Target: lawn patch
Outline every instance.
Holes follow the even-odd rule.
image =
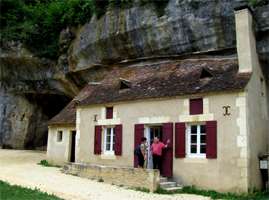
[[[51,195],[47,193],[41,191],[37,189],[32,189],[26,188],[19,186],[15,185],[11,185],[7,183],[0,180],[0,199],[3,200],[32,200],[36,199],[41,200],[62,200],[54,195]]]
[[[161,188],[158,188],[155,192],[155,193],[162,194],[192,194],[210,197],[212,199],[220,199],[239,200],[268,200],[269,198],[269,192],[262,192],[256,191],[249,193],[238,194],[232,193],[222,193],[211,190],[207,190],[197,189],[196,187],[192,186],[186,186],[181,189],[173,191],[167,191]]]

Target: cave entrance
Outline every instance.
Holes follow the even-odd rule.
[[[29,124],[26,137],[25,136],[24,144],[24,148],[27,149],[36,149],[45,150],[47,145],[48,131],[48,121],[53,117],[59,113],[71,100],[72,99],[64,95],[54,94],[25,94],[25,98],[32,104],[33,104],[35,109],[34,110],[29,118]]]

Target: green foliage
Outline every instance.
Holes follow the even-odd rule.
[[[248,0],[249,5],[253,7],[256,7],[266,5],[269,3],[269,0]]]
[[[37,164],[40,165],[41,165],[45,167],[61,167],[57,165],[52,165],[46,160],[42,160]]]
[[[93,4],[94,12],[96,15],[98,19],[105,14],[106,11],[109,4],[109,0],[93,0]]]
[[[41,160],[38,164],[43,166],[48,167],[53,166],[49,164],[47,160]]]
[[[130,188],[136,191],[139,191],[148,193],[151,191],[149,189],[142,187],[133,187],[135,188]]]
[[[267,192],[261,192],[255,191],[251,193],[240,194],[230,193],[221,193],[211,190],[205,190],[197,189],[196,187],[192,186],[186,186],[188,187],[183,187],[182,189],[174,191],[167,191],[161,188],[158,188],[155,192],[155,193],[162,194],[193,194],[211,197],[211,199],[220,199],[239,200],[264,200],[268,199],[269,193]]]
[[[92,14],[93,6],[92,0],[68,0],[64,1],[60,0],[46,0],[42,1],[38,0],[1,0],[1,41],[8,40],[18,40],[25,44],[28,48],[37,54],[37,56],[43,56],[51,58],[57,58],[59,46],[58,43],[60,31],[69,26],[76,26],[84,23],[91,18]]]
[[[37,189],[33,190],[31,189],[25,188],[15,185],[11,185],[7,183],[0,180],[0,199],[3,200],[28,200],[32,199],[45,200],[60,200],[60,198],[59,198],[54,195],[50,195],[41,191]]]

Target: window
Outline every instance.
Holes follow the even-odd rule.
[[[187,141],[187,153],[189,156],[190,157],[206,157],[206,126],[203,124],[192,124],[188,126],[187,130],[188,134]]]
[[[190,109],[189,107],[190,111],[189,110],[190,114],[191,115],[203,114],[203,100],[202,98],[199,98],[195,99],[190,99]]]
[[[105,127],[104,130],[104,153],[107,154],[114,154],[115,138],[115,134],[114,127]]]
[[[120,79],[120,90],[127,89],[128,89],[132,86],[131,85],[130,81],[124,79]]]
[[[106,107],[106,119],[112,119],[113,117],[113,107]]]
[[[61,142],[62,140],[63,135],[63,131],[59,130],[61,131],[57,131],[57,142]]]
[[[214,77],[213,76],[208,70],[203,68],[200,75],[200,79],[210,78]]]

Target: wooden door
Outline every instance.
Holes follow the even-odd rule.
[[[163,125],[163,141],[166,145],[166,143],[169,138],[170,142],[167,148],[163,150],[162,162],[161,175],[167,177],[172,177],[173,173],[173,123],[166,123],[164,124]]]
[[[143,138],[144,136],[144,124],[135,124],[134,131],[134,151],[136,147],[140,144],[142,136]],[[134,167],[138,167],[138,159],[136,155],[134,155]]]

